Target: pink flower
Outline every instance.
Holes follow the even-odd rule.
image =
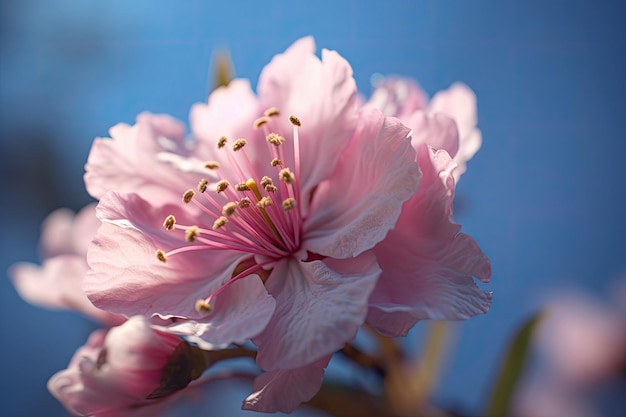
[[[186,342],[176,336],[153,329],[144,318],[137,316],[129,319],[123,324],[108,331],[98,330],[91,335],[87,343],[76,352],[67,369],[57,373],[48,381],[48,389],[72,413],[83,416],[105,417],[140,416],[152,416],[166,404],[168,397],[147,399],[160,388],[164,369],[172,360],[176,361],[176,370],[191,369],[192,365],[184,355],[175,356],[178,347]]]
[[[260,75],[257,99],[246,81],[238,80],[212,94],[207,105],[196,105],[191,112],[191,124],[198,141],[194,157],[211,161],[206,166],[213,168],[198,185],[198,192],[184,192],[184,204],[162,206],[149,198],[115,192],[103,195],[97,213],[104,223],[87,255],[91,269],[84,286],[94,305],[119,313],[184,317],[190,320],[184,329],[209,343],[222,344],[251,337],[258,346],[257,363],[267,371],[299,369],[327,357],[353,337],[367,314],[367,300],[381,271],[371,249],[395,226],[403,204],[417,189],[420,175],[406,127],[369,106],[358,109],[355,84],[349,64],[335,52],[323,50],[321,60],[314,55],[314,40],[305,37],[273,60]],[[163,173],[150,171],[155,178]]]
[[[461,320],[487,312],[491,304],[491,294],[483,291],[474,283],[473,276],[488,283],[491,273],[490,260],[484,255],[473,238],[459,233],[460,227],[454,222],[452,204],[454,196],[455,182],[452,173],[456,165],[445,150],[436,150],[419,141],[419,137],[440,137],[444,141],[451,141],[446,136],[455,136],[457,131],[449,129],[449,119],[435,114],[423,114],[419,130],[414,131],[414,142],[417,138],[417,160],[422,170],[423,175],[419,190],[404,206],[395,228],[374,248],[382,273],[370,298],[370,306],[367,322],[385,336],[404,336],[416,322],[423,319],[446,320]]]
[[[458,138],[442,142],[440,137],[424,137],[422,141],[437,149],[446,149],[458,167],[452,172],[456,182],[466,170],[466,164],[480,148],[482,141],[481,132],[476,127],[477,122],[476,97],[473,91],[463,83],[455,83],[447,89],[437,92],[429,102],[428,98],[421,88],[413,80],[406,78],[389,77],[378,80],[369,103],[380,109],[387,116],[398,117],[402,122],[415,131],[419,131],[425,117],[422,112],[435,113],[440,113],[449,117],[455,122],[458,129]]]
[[[95,204],[91,204],[82,209],[76,216],[70,209],[59,209],[50,214],[43,222],[40,243],[43,261],[41,266],[24,262],[13,265],[8,272],[16,289],[22,298],[32,304],[47,308],[75,310],[109,326],[122,323],[126,318],[97,308],[89,300],[82,289],[82,281],[88,269],[86,258],[87,247],[101,224],[95,215]]]

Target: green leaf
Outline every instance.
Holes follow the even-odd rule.
[[[519,378],[522,374],[526,364],[532,340],[534,333],[544,314],[541,310],[527,320],[518,332],[509,347],[501,367],[500,372],[496,380],[491,399],[486,415],[490,417],[498,417],[508,415],[511,398]]]

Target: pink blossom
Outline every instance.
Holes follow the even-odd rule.
[[[109,326],[122,323],[126,318],[97,308],[89,300],[82,289],[82,281],[88,270],[86,259],[87,248],[101,223],[95,216],[95,204],[90,204],[75,215],[70,209],[59,209],[51,213],[43,222],[40,244],[43,261],[41,266],[24,262],[13,265],[8,272],[16,289],[22,298],[32,304],[47,308],[75,310]]]
[[[147,398],[160,387],[164,368],[171,361],[176,350],[184,341],[176,336],[153,329],[144,318],[137,316],[130,319],[120,326],[112,328],[108,331],[98,330],[91,335],[86,344],[77,351],[66,369],[55,374],[48,382],[48,390],[72,413],[77,415],[99,417],[152,416],[166,404],[168,397],[152,399]],[[186,364],[180,363],[180,367],[184,368]]]
[[[185,204],[161,205],[162,200],[115,192],[103,195],[97,213],[104,223],[87,255],[91,269],[84,286],[94,305],[119,313],[184,317],[192,321],[183,326],[209,343],[226,343],[250,337],[258,346],[257,363],[267,371],[296,370],[326,358],[353,337],[367,314],[367,300],[381,272],[372,249],[395,225],[403,204],[416,191],[420,176],[406,126],[370,107],[357,107],[356,88],[349,64],[334,51],[323,50],[321,60],[315,56],[313,39],[304,38],[273,59],[260,75],[257,98],[246,81],[238,80],[210,95],[208,103],[194,106],[190,121],[198,143],[192,157],[210,161],[206,166],[217,169],[206,173],[197,190],[184,193]],[[170,181],[154,183],[171,191]],[[155,179],[164,173],[149,171]],[[229,335],[214,329],[229,329]]]
[[[395,228],[374,248],[382,273],[370,298],[370,306],[367,322],[383,334],[389,336],[405,335],[415,322],[422,319],[449,320],[461,320],[487,312],[491,304],[491,294],[483,291],[474,283],[473,276],[488,283],[491,273],[490,263],[471,236],[459,233],[460,226],[454,222],[452,204],[454,196],[455,182],[452,173],[456,165],[445,150],[436,150],[423,143],[417,146],[417,160],[422,170],[423,175],[419,190],[404,206]],[[456,134],[456,130],[450,130],[447,118],[434,114],[423,114],[424,121],[414,134],[418,136],[443,137]]]
[[[423,120],[422,112],[435,113],[440,113],[453,119],[458,129],[459,135],[453,142],[441,142],[434,138],[424,137],[422,140],[429,145],[437,149],[446,149],[458,167],[452,172],[456,182],[466,170],[466,164],[480,148],[482,141],[481,133],[477,126],[476,96],[472,90],[463,83],[457,82],[451,85],[448,89],[437,92],[429,102],[427,96],[416,82],[408,78],[388,77],[377,81],[369,103],[380,109],[387,116],[397,117],[410,128],[417,132]]]

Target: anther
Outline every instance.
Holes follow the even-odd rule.
[[[288,211],[296,207],[296,200],[293,198],[286,198],[282,203],[283,210]]]
[[[204,300],[201,299],[196,301],[195,306],[196,311],[200,313],[207,314],[211,312],[212,310],[212,306]]]
[[[295,175],[288,169],[290,168],[284,168],[279,172],[279,176],[281,180],[288,184],[292,183],[295,179]]]
[[[244,147],[247,143],[247,142],[244,138],[240,138],[236,140],[233,145],[233,149],[234,151],[238,151]]]
[[[258,118],[254,121],[253,126],[254,129],[258,129],[269,122],[269,118],[265,116]]]
[[[226,144],[228,140],[226,137],[227,136],[222,136],[218,141],[217,148],[218,146],[218,150],[219,149],[223,148]]]
[[[249,188],[245,182],[240,182],[242,183],[238,183],[235,187],[237,191],[248,191],[249,189]]]
[[[216,161],[207,161],[204,166],[208,169],[210,170],[214,170],[219,168],[220,166],[220,164]]]
[[[227,218],[223,216],[220,216],[220,217],[216,219],[212,227],[213,230],[216,230],[224,226],[227,222]]]
[[[206,179],[201,179],[198,183],[197,188],[200,193],[204,193],[206,191],[208,183],[208,180]]]
[[[216,192],[219,193],[223,192],[224,191],[228,188],[229,184],[230,183],[226,180],[220,180],[216,185]]]
[[[165,220],[163,224],[163,225],[165,228],[165,229],[170,231],[174,229],[174,224],[175,226],[176,221],[175,217],[173,215],[169,215]]]
[[[301,127],[301,122],[298,117],[294,116],[295,115],[290,115],[289,118],[290,123],[295,126],[300,127]]]
[[[280,116],[280,111],[275,107],[271,107],[264,111],[265,116],[270,117]]]
[[[156,256],[158,260],[164,263],[168,262],[164,252],[160,249],[156,251]]]
[[[195,242],[196,238],[199,234],[199,230],[197,226],[192,226],[187,229],[185,233],[186,239],[187,242],[191,243]]]
[[[261,179],[260,183],[263,188],[264,188],[268,185],[273,185],[273,181],[270,177],[266,176],[263,176]]]
[[[195,196],[195,192],[193,189],[189,189],[183,194],[182,201],[186,204],[190,203],[194,196]]]
[[[243,209],[250,207],[251,203],[251,201],[248,197],[244,197],[239,201],[238,206]]]
[[[265,196],[260,199],[257,204],[257,207],[261,208],[265,208],[271,205],[272,205],[272,199],[269,197]]]
[[[234,214],[237,206],[237,204],[233,202],[228,202],[230,203],[225,204],[222,209],[222,214],[225,216],[230,216]]]
[[[271,164],[274,168],[275,167],[278,165],[282,165],[282,161],[278,158],[274,158],[275,159],[272,159]]]
[[[282,144],[285,140],[285,138],[278,134],[274,133],[270,133],[266,138],[266,141],[276,146],[278,146]]]
[[[264,188],[267,192],[275,193],[277,191],[277,187],[275,185],[271,184],[267,184]]]

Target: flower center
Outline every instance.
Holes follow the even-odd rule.
[[[275,261],[292,255],[300,249],[302,230],[302,215],[298,202],[300,195],[300,155],[298,129],[302,124],[296,116],[290,116],[289,120],[293,127],[291,146],[285,151],[285,137],[269,129],[280,114],[277,109],[271,108],[261,117],[254,121],[253,128],[264,131],[265,145],[250,143],[244,138],[236,139],[230,147],[227,137],[221,137],[217,143],[218,150],[225,153],[224,168],[216,161],[208,161],[204,166],[214,173],[217,180],[212,183],[207,179],[200,179],[196,190],[190,189],[184,193],[182,199],[185,204],[195,204],[205,215],[202,223],[195,225],[179,225],[174,216],[169,214],[162,225],[168,230],[177,232],[190,244],[165,252],[159,249],[155,255],[161,262],[167,262],[168,257],[185,252],[199,250],[231,250],[251,254],[257,261],[237,274],[217,291],[204,300],[199,300],[195,308],[200,312],[207,313],[211,311],[210,300],[234,281],[256,272]],[[271,159],[264,164],[257,161],[252,162],[247,153],[252,145],[251,157],[258,156],[258,146],[267,146]]]

